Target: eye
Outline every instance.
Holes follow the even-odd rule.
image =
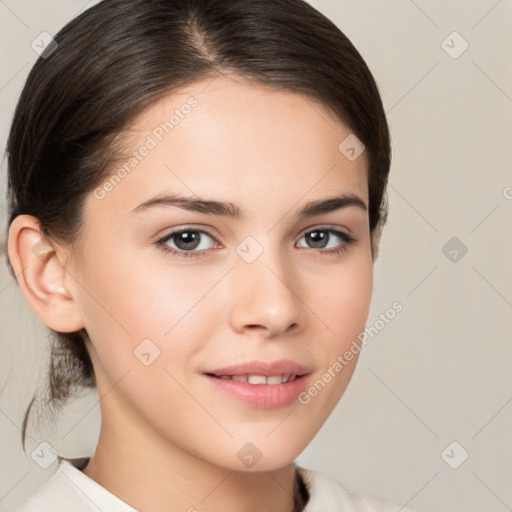
[[[332,227],[319,227],[321,228],[316,228],[305,233],[302,238],[305,238],[308,244],[311,244],[309,248],[318,249],[323,249],[318,252],[329,254],[335,254],[343,252],[347,250],[349,245],[357,241],[353,236]],[[329,247],[330,241],[334,242],[334,246]]]
[[[171,253],[179,257],[193,257],[200,256],[204,250],[211,248],[205,239],[208,238],[214,240],[210,234],[203,230],[188,228],[184,228],[172,232],[156,242],[156,245],[162,249],[166,253]],[[170,243],[171,241],[174,246],[174,248]]]
[[[207,232],[203,230],[191,228],[182,228],[178,230],[172,231],[156,242],[156,245],[167,254],[170,253],[175,256],[188,258],[203,256],[207,254],[207,250],[216,246],[215,238]],[[310,249],[321,249],[315,252],[325,255],[344,253],[348,249],[349,245],[357,241],[354,237],[333,227],[320,227],[306,232],[302,237],[307,241]],[[208,239],[214,242],[213,244],[209,243]]]

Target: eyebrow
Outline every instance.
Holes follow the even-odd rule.
[[[197,197],[190,197],[180,196],[176,194],[161,194],[157,196],[147,200],[133,209],[130,213],[140,213],[149,209],[157,207],[178,207],[190,211],[213,215],[217,215],[241,220],[244,216],[243,210],[237,205],[230,202],[224,202],[204,199]],[[367,206],[363,200],[353,193],[342,194],[342,195],[314,201],[308,203],[301,208],[297,214],[299,218],[305,218],[328,213],[350,207],[356,207],[365,212],[367,211]]]

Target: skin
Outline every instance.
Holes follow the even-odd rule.
[[[33,217],[20,215],[10,227],[8,251],[22,290],[32,310],[48,327],[65,332],[85,328],[98,386],[102,418],[100,441],[84,473],[138,510],[181,511],[293,511],[293,463],[324,423],[348,386],[358,355],[306,405],[296,401],[284,407],[261,409],[243,404],[208,386],[201,372],[245,361],[291,359],[313,368],[309,386],[320,378],[365,327],[372,295],[373,263],[367,212],[354,206],[300,220],[296,213],[306,202],[351,192],[368,204],[366,153],[350,162],[337,147],[352,132],[321,105],[301,95],[246,83],[241,78],[223,77],[194,84],[159,101],[138,117],[124,141],[128,155],[142,146],[154,129],[193,95],[199,104],[101,201],[92,194],[86,198],[80,260],[69,247],[44,239]],[[246,217],[237,219],[161,206],[130,214],[142,202],[165,191],[236,203]],[[191,225],[212,235],[201,235],[200,257],[188,259],[166,254],[155,242],[173,230]],[[325,254],[303,235],[327,225],[348,233],[358,239],[339,254]],[[264,251],[254,262],[248,263],[234,250],[248,236],[252,236]],[[133,353],[147,337],[160,349],[160,355],[147,367]],[[243,465],[236,454],[250,441],[263,455],[253,467]],[[346,244],[332,233],[327,249]],[[32,249],[45,242],[50,250],[37,257]],[[179,250],[177,237],[167,242],[167,247]]]

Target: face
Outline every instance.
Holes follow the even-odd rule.
[[[281,467],[293,461],[313,438],[340,399],[352,375],[357,358],[339,360],[364,330],[372,296],[372,261],[368,217],[367,161],[364,153],[350,161],[338,147],[352,133],[319,104],[302,96],[224,78],[195,84],[156,103],[140,116],[123,139],[128,156],[86,200],[82,259],[73,291],[90,339],[88,346],[94,362],[100,396],[108,391],[113,406],[102,413],[113,429],[130,428],[116,423],[129,416],[169,444],[219,466],[239,471],[247,470],[238,455],[241,449],[257,450],[263,455],[254,468],[258,471]],[[232,365],[250,362],[271,363],[284,359],[304,366],[308,374],[286,384],[264,385],[231,381],[205,375]],[[307,205],[345,196],[360,199],[330,202],[301,214]],[[185,207],[176,197],[226,204],[199,203]]]

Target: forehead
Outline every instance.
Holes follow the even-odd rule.
[[[242,201],[270,214],[269,204],[280,208],[297,203],[306,195],[309,200],[337,193],[352,192],[368,203],[366,155],[364,151],[356,160],[350,160],[342,150],[347,137],[353,137],[350,130],[324,106],[308,97],[296,93],[248,83],[239,78],[220,77],[197,83],[168,95],[147,108],[122,135],[125,159],[112,168],[104,184],[105,196],[100,202],[88,197],[90,212],[121,216],[126,215],[151,196],[168,191],[235,202]]]

